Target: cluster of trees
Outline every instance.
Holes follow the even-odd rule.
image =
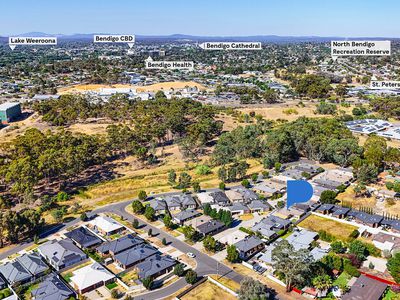
[[[386,118],[392,117],[398,119],[400,118],[400,97],[398,96],[389,96],[387,97],[375,97],[371,99],[369,104],[373,111],[377,112],[381,115]]]
[[[302,96],[306,96],[312,98],[318,98],[325,97],[329,93],[332,88],[330,84],[331,80],[328,78],[322,76],[311,74],[307,74],[302,76],[293,78],[291,84],[297,93]]]
[[[319,118],[309,118],[301,117],[295,121],[283,124],[276,128],[268,131],[256,125],[252,125],[245,127],[239,127],[229,133],[223,134],[218,141],[213,153],[212,159],[215,164],[225,164],[242,159],[251,158],[263,158],[265,167],[270,168],[274,167],[277,162],[282,163],[297,160],[301,155],[310,159],[325,162],[332,162],[344,166],[348,166],[352,164],[354,160],[362,154],[362,147],[359,146],[357,140],[345,126],[339,121],[335,119]]]
[[[321,101],[316,107],[316,111],[318,114],[327,115],[332,115],[336,114],[337,110],[337,106],[334,104],[329,103],[325,101]]]
[[[353,165],[354,171],[353,171],[358,181],[362,184],[366,184],[375,181],[379,172],[387,168],[391,169],[394,168],[395,170],[400,162],[400,150],[396,148],[388,147],[385,138],[374,135],[370,135],[367,139],[363,147],[364,148],[363,155],[354,160]]]
[[[233,221],[233,218],[231,212],[227,210],[219,209],[218,212],[215,208],[211,208],[211,205],[208,203],[206,203],[203,208],[203,211],[205,215],[209,216],[214,219],[218,220],[225,224],[225,226],[230,227]]]
[[[263,300],[274,299],[273,293],[263,284],[257,280],[254,279],[250,277],[245,277],[241,282],[240,284],[240,288],[238,292],[238,296],[239,300]]]
[[[73,134],[67,131],[49,132],[42,132],[37,129],[32,128],[27,130],[23,135],[19,136],[14,140],[4,146],[3,156],[0,159],[0,168],[1,180],[11,192],[19,196],[24,196],[24,199],[31,200],[33,196],[34,187],[41,183],[47,184],[57,180],[64,182],[71,179],[84,170],[91,166],[101,164],[105,161],[108,155],[108,150],[106,146],[106,142],[100,137],[81,134]]]
[[[22,240],[27,237],[31,237],[35,236],[44,225],[44,220],[41,216],[40,212],[36,210],[32,209],[25,209],[21,211],[17,212],[8,209],[4,210],[2,209],[0,212],[0,248],[9,243],[16,243]]]
[[[207,235],[203,240],[203,246],[207,251],[216,252],[222,250],[223,246],[220,242],[216,240],[213,236]]]
[[[248,169],[250,165],[245,162],[247,161],[238,161],[240,162],[235,162],[229,165],[222,165],[218,171],[218,178],[223,182],[233,182],[241,179],[245,177]]]

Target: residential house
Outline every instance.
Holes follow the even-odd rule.
[[[73,243],[73,241],[69,239],[58,240],[53,240],[49,241],[43,244],[38,247],[38,251],[46,260],[46,261],[58,271],[59,271],[67,267],[72,266],[82,261],[87,259],[87,255]]]
[[[378,227],[381,223],[383,220],[383,216],[381,216],[374,214],[370,214],[363,212],[357,212],[353,211],[348,214],[348,215],[354,217],[355,221],[364,225],[367,225],[373,227]]]
[[[268,216],[257,223],[253,225],[251,229],[252,231],[261,233],[264,237],[269,238],[269,239],[277,237],[279,232],[288,229],[291,223],[293,223],[289,220],[286,220],[276,216],[270,215]]]
[[[178,210],[191,209],[195,209],[197,205],[196,201],[194,199],[191,195],[185,194],[182,194],[178,195],[168,196],[164,197],[164,201],[165,201],[170,212],[171,211]]]
[[[149,202],[150,207],[152,207],[157,215],[161,214],[165,214],[168,210],[167,203],[162,199],[154,199],[150,201]]]
[[[266,212],[270,210],[271,208],[271,206],[267,203],[264,202],[260,200],[255,200],[253,201],[252,201],[247,205],[250,210],[252,213],[257,212]]]
[[[311,256],[313,257],[315,261],[319,261],[320,260],[327,255],[328,255],[329,251],[329,249],[325,249],[318,247],[316,247],[310,251]]]
[[[122,268],[126,270],[127,269],[143,261],[147,258],[158,253],[157,249],[147,244],[142,244],[135,247],[122,252],[116,255],[115,256],[114,258],[117,264]]]
[[[318,238],[318,234],[316,232],[310,231],[303,229],[299,230],[301,231],[295,231],[285,239],[293,246],[296,251],[302,249],[310,249],[312,245],[312,242],[317,240],[316,239]]]
[[[193,226],[191,227],[196,228],[201,224],[207,223],[209,221],[213,219],[209,216],[205,215],[201,215],[201,216],[196,217],[190,220],[186,221],[185,225],[188,226]]]
[[[73,271],[73,275],[70,279],[72,285],[78,293],[83,294],[91,291],[108,284],[114,282],[116,276],[113,274],[100,264],[97,261],[92,264],[84,267],[77,270]]]
[[[202,214],[194,209],[186,209],[172,216],[173,220],[176,224],[183,225],[188,221],[201,215]]]
[[[80,227],[75,229],[71,231],[66,233],[65,236],[66,236],[75,242],[75,244],[79,246],[81,248],[89,248],[102,243],[102,240],[86,228],[82,226]]]
[[[331,204],[323,204],[317,208],[316,211],[323,214],[328,214],[332,213],[335,208],[335,205]]]
[[[252,235],[247,237],[234,244],[236,248],[239,253],[239,257],[243,260],[247,260],[255,254],[259,252],[264,249],[265,246],[263,241],[259,238],[254,235]]]
[[[110,255],[114,256],[122,252],[142,244],[144,243],[144,240],[141,238],[132,234],[128,234],[128,235],[122,237],[105,243],[96,248],[96,251],[102,255]]]
[[[196,227],[196,230],[201,234],[204,236],[209,235],[213,235],[218,233],[222,231],[226,228],[225,225],[225,224],[218,220],[211,220],[209,221],[201,224]]]
[[[52,273],[44,278],[39,284],[37,288],[34,288],[31,292],[32,299],[39,300],[64,300],[76,297],[75,294],[56,274]]]
[[[292,206],[288,208],[282,208],[274,212],[273,215],[281,218],[287,220],[287,219],[296,218],[300,218],[305,215],[305,212],[302,210],[298,210]]]
[[[267,185],[266,182],[263,182],[253,186],[253,190],[257,193],[264,196],[264,197],[269,198],[277,194],[278,192],[278,190],[272,187]]]
[[[367,275],[361,275],[350,288],[350,291],[343,295],[342,298],[344,300],[358,300],[362,299],[369,300],[378,300],[382,299],[385,292],[388,286],[387,284],[376,280],[366,276]]]
[[[26,253],[16,259],[22,266],[32,274],[35,279],[40,277],[45,274],[49,267],[42,259],[40,255],[35,252],[31,252],[33,253]]]
[[[230,205],[230,201],[229,199],[223,191],[218,191],[214,192],[211,192],[210,195],[213,199],[214,204],[216,204],[220,206],[226,206]]]
[[[16,260],[17,261],[8,262],[0,266],[0,272],[10,285],[14,286],[24,284],[32,281],[33,277],[31,273],[18,261]]]
[[[379,249],[383,251],[395,252],[393,251],[396,250],[400,249],[400,237],[385,233],[381,232],[377,232],[379,233],[373,235],[372,238],[372,243]]]
[[[240,215],[247,214],[251,212],[248,206],[247,207],[244,203],[238,202],[237,202],[230,206],[221,207],[221,209],[230,211],[232,215]]]
[[[212,192],[200,192],[202,193],[197,193],[196,196],[200,203],[203,205],[207,203],[212,204],[214,203],[214,199],[211,195]]]
[[[238,193],[242,196],[242,200],[239,202],[243,202],[246,204],[259,199],[258,195],[252,190],[248,189],[244,187],[238,187],[230,189],[233,190]]]
[[[106,236],[110,236],[114,234],[120,233],[125,230],[125,227],[112,218],[111,218],[107,216],[99,216],[89,222],[89,225],[94,231]]]
[[[226,191],[225,192],[225,193],[229,200],[233,203],[238,202],[242,202],[243,200],[242,194],[235,190],[236,189],[231,189]]]
[[[0,276],[0,290],[5,289],[7,286],[7,284],[4,279]]]
[[[168,256],[162,256],[157,254],[147,258],[147,259],[142,262],[136,265],[136,269],[138,270],[138,275],[139,279],[143,279],[149,277],[154,279],[159,276],[170,272],[177,263],[174,259]]]
[[[351,210],[350,208],[342,207],[337,207],[337,208],[332,214],[332,216],[342,219],[346,217],[347,215]]]
[[[381,225],[385,227],[387,229],[391,230],[391,231],[396,233],[400,233],[400,220],[393,219],[395,220],[388,219],[384,219],[383,221],[382,219]]]

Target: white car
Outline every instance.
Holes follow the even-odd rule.
[[[195,258],[195,254],[190,252],[189,253],[188,251],[187,256],[191,258]]]

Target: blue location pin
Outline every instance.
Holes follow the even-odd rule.
[[[288,180],[287,183],[287,208],[291,207],[293,204],[306,202],[310,200],[313,195],[313,188],[311,184],[304,180]]]

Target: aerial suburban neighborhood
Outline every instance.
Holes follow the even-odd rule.
[[[319,1],[184,1],[84,1],[17,0],[0,2],[0,35],[0,300],[132,300],[299,300],[303,299],[340,300],[400,300],[400,68],[399,3],[390,0],[323,3]]]

